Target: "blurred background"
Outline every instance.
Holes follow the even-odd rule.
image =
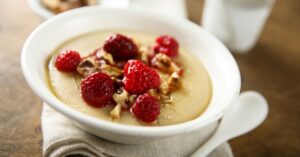
[[[262,93],[268,100],[270,107],[270,113],[265,122],[255,130],[245,135],[230,141],[234,155],[237,157],[264,157],[268,156],[277,157],[296,157],[300,156],[300,0],[277,0],[274,5],[269,17],[266,22],[255,46],[247,53],[233,53],[239,65],[242,76],[242,90],[256,90]],[[20,65],[20,54],[23,43],[29,34],[44,20],[33,11],[25,0],[0,0],[0,113],[0,157],[14,156],[18,157],[27,156],[42,156],[42,138],[40,126],[41,102],[28,87],[22,75]],[[192,21],[199,24],[202,17],[204,2],[203,0],[185,0],[188,18]]]

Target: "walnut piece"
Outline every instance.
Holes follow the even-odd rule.
[[[177,65],[176,66],[176,62],[175,64],[170,57],[164,54],[160,53],[159,53],[155,55],[151,62],[153,66],[157,68],[159,70],[166,73],[172,74],[174,72],[178,72],[182,69]]]
[[[159,92],[166,95],[170,93],[169,87],[167,82],[165,81],[163,82],[162,82],[159,88]]]
[[[163,105],[168,104],[172,104],[172,103],[174,99],[175,98],[169,95],[160,95],[160,100]]]
[[[83,76],[86,77],[95,72],[98,71],[93,62],[92,59],[88,58],[79,63],[79,65],[77,67],[77,72]]]
[[[117,104],[110,113],[110,114],[112,117],[117,119],[120,118],[121,114],[121,104]]]
[[[139,47],[139,57],[144,63],[148,64],[149,62],[148,57],[150,54],[148,47],[144,46],[140,46],[142,47]]]
[[[101,59],[105,60],[108,64],[112,65],[116,64],[115,63],[113,59],[113,56],[109,53],[101,49],[102,50],[98,50],[96,54],[97,58],[101,60]]]
[[[177,89],[181,87],[181,83],[180,79],[181,81],[179,74],[177,72],[173,72],[169,78],[168,80],[168,84],[169,90],[172,90]]]
[[[162,71],[165,72],[169,72],[170,67],[172,62],[171,58],[164,54],[160,53],[159,53],[155,55],[151,62],[152,62],[152,65],[157,68],[157,69]]]
[[[181,70],[181,68],[173,62],[172,62],[170,66],[169,71],[171,73],[175,73],[173,72],[179,73]]]
[[[129,97],[129,93],[125,90],[122,88],[123,89],[119,89],[119,91],[113,95],[113,97],[114,101],[118,104],[122,104],[121,105],[125,104]]]
[[[147,91],[150,95],[154,96],[157,96],[158,93],[156,89],[150,89]]]
[[[130,96],[128,92],[122,87],[113,95],[113,97],[114,101],[118,104],[121,104],[122,107],[127,108],[128,108],[128,102],[130,98]]]
[[[110,76],[113,76],[118,77],[122,75],[123,75],[123,70],[120,69],[107,64],[103,64],[102,66],[101,64],[100,71],[104,73],[105,73]]]
[[[170,92],[177,89],[181,87],[181,80],[179,75],[178,72],[173,72],[167,80],[162,79],[162,82],[159,88],[159,92],[162,94],[166,95],[170,94]]]
[[[117,104],[114,108],[110,113],[110,115],[114,118],[120,118],[121,110],[122,107],[126,108],[128,107],[126,103],[128,101],[129,97],[129,93],[125,90],[122,88],[121,88],[113,95],[113,99]]]

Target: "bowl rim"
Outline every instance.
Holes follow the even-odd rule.
[[[229,51],[220,41],[205,30],[199,26],[185,19],[180,19],[170,16],[157,13],[151,11],[147,11],[136,8],[105,8],[97,6],[90,7],[85,7],[77,9],[62,13],[46,21],[37,27],[29,36],[26,40],[22,49],[21,58],[21,66],[23,74],[27,82],[34,92],[38,96],[51,107],[62,114],[70,118],[75,124],[77,121],[88,126],[98,127],[97,129],[119,134],[124,134],[133,136],[156,137],[168,136],[180,134],[186,132],[190,132],[208,125],[219,120],[225,114],[239,94],[241,86],[241,81],[239,69],[237,64],[232,55]],[[75,16],[78,14],[86,14],[91,13],[96,11],[97,12],[105,11],[103,12],[115,11],[122,12],[122,11],[135,13],[152,16],[156,18],[164,18],[170,20],[175,20],[179,23],[183,23],[187,27],[191,27],[199,29],[202,29],[203,32],[212,37],[213,42],[225,50],[224,52],[226,56],[230,61],[235,69],[233,69],[236,76],[237,82],[235,82],[237,90],[237,92],[231,94],[231,98],[227,101],[228,105],[220,113],[216,113],[215,116],[202,123],[198,124],[197,121],[201,116],[189,121],[177,124],[162,126],[147,127],[143,126],[134,126],[115,123],[96,118],[80,112],[70,107],[48,95],[45,95],[38,85],[36,85],[30,73],[26,57],[30,50],[29,48],[31,43],[34,39],[36,35],[40,33],[43,28],[52,23],[61,19],[66,19],[71,16]]]
[[[34,12],[38,15],[44,19],[46,19],[51,18],[55,16],[55,13],[54,13],[48,9],[42,4],[41,0],[27,0],[29,5]]]

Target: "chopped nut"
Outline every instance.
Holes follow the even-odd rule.
[[[98,50],[96,54],[96,55],[98,59],[102,59],[108,62],[108,64],[112,65],[116,64],[115,63],[113,59],[113,56],[109,53],[101,49],[102,50]]]
[[[148,90],[148,93],[153,96],[156,95],[157,95],[157,93],[155,89],[152,89]]]
[[[121,104],[117,104],[114,108],[110,113],[110,115],[114,118],[120,118],[121,112]]]
[[[178,72],[179,73],[181,69],[177,64],[176,66],[176,62],[175,64],[170,57],[164,54],[160,53],[159,53],[155,55],[151,62],[151,64],[159,70],[163,72],[168,73],[170,74],[174,72]]]
[[[147,91],[149,92],[148,93],[153,96],[157,98],[157,99],[161,99],[158,97],[160,97],[158,92],[157,89],[151,89]]]
[[[95,66],[92,59],[88,58],[84,60],[77,66],[80,67],[87,67],[91,68],[95,67]]]
[[[159,90],[161,93],[166,95],[170,93],[169,87],[167,82],[162,82],[159,88]]]
[[[106,63],[108,62],[103,59],[98,60],[98,58],[95,62],[96,67],[100,67],[105,64],[108,64]]]
[[[159,92],[162,94],[166,95],[170,94],[171,91],[177,89],[181,87],[180,78],[179,74],[177,72],[173,72],[170,77],[167,78],[167,80],[163,79],[162,78],[162,82],[159,88]],[[165,77],[160,77],[163,78]],[[163,74],[162,76],[164,76]]]
[[[123,70],[120,69],[109,65],[107,64],[103,64],[100,68],[101,72],[103,72],[109,75],[109,76],[113,76],[118,77],[122,75],[123,74]]]
[[[85,77],[97,71],[93,62],[90,58],[88,58],[79,63],[79,65],[77,67],[77,72]]]
[[[120,88],[117,93],[116,92],[113,96],[114,101],[118,104],[119,104],[123,107],[127,108],[126,101],[128,100],[129,96],[128,92],[122,88]]]
[[[143,46],[142,45],[139,49],[139,54],[140,52],[139,56],[140,54],[140,58],[144,63],[148,64],[149,60],[148,59],[149,54],[150,56],[149,49],[147,47]]]
[[[157,71],[157,72],[159,75],[162,82],[167,82],[169,78],[169,74],[161,72],[162,71]]]
[[[164,54],[160,53],[159,53],[155,55],[151,62],[152,62],[152,65],[160,70],[164,72],[169,72],[170,67],[172,62],[171,58]]]
[[[171,76],[169,77],[168,82],[169,90],[173,90],[179,88],[181,85],[180,81],[180,77],[178,73],[177,72],[173,72]]]
[[[173,101],[174,99],[175,98],[169,95],[161,95],[160,98],[161,103],[164,104],[171,104]]]
[[[178,74],[180,72],[181,68],[173,62],[172,62],[170,66],[169,71],[171,73],[177,72]]]

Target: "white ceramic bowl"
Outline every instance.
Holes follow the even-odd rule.
[[[173,17],[165,16],[156,13],[146,12],[141,10],[117,9],[112,9],[96,7],[88,7],[67,12],[52,18],[42,24],[31,33],[23,47],[21,59],[23,73],[28,83],[35,93],[45,102],[53,108],[70,119],[83,129],[89,132],[106,139],[122,143],[139,143],[166,137],[178,135],[185,135],[198,130],[200,134],[205,135],[204,139],[213,131],[216,126],[217,122],[225,113],[231,105],[233,100],[239,95],[240,89],[240,74],[236,63],[231,54],[223,44],[210,34],[199,26],[186,20]],[[207,110],[202,115],[195,119],[187,122],[174,125],[153,127],[146,127],[123,125],[110,122],[95,118],[79,112],[66,105],[53,94],[47,85],[45,64],[48,57],[58,45],[73,37],[86,33],[106,29],[116,29],[140,31],[156,34],[170,34],[179,40],[180,45],[192,53],[203,63],[211,78],[213,86],[213,92],[212,99]]]

